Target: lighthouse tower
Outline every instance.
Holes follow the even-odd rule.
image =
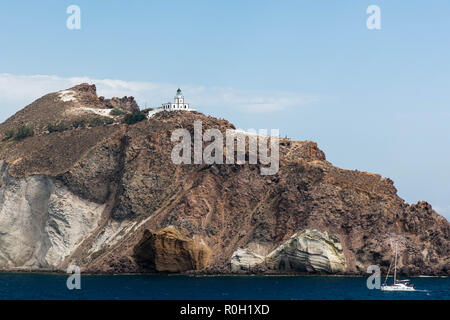
[[[162,109],[169,110],[183,110],[190,111],[190,108],[188,103],[186,103],[184,97],[180,88],[178,88],[177,92],[174,98],[174,102],[173,103],[169,102],[165,103],[162,105]]]

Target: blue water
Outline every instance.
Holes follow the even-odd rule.
[[[182,299],[301,299],[431,299],[450,300],[450,278],[411,278],[412,282],[416,288],[425,291],[413,292],[383,292],[379,290],[367,290],[365,277],[301,276],[222,276],[218,277],[206,276],[199,277],[187,276],[135,275],[81,275],[81,290],[68,290],[66,284],[67,276],[50,274],[17,274],[5,273],[0,275],[0,299]]]

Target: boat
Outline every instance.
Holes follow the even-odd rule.
[[[388,285],[386,284],[389,276],[389,273],[392,263],[389,267],[385,281],[381,288],[382,291],[416,291],[412,284],[411,285],[409,280],[398,280],[396,276],[397,266],[397,243],[395,243],[395,253],[394,274],[394,281],[392,285]]]

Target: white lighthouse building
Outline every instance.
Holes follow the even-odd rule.
[[[189,110],[189,104],[185,102],[184,97],[180,88],[178,88],[177,93],[174,98],[174,102],[168,102],[163,104],[162,107],[165,110]]]
[[[189,105],[189,103],[186,103],[184,97],[180,88],[178,88],[177,93],[174,98],[174,102],[169,102],[162,104],[162,106],[155,109],[149,112],[147,116],[148,118],[152,118],[155,114],[164,111],[195,111],[195,109],[191,109]]]

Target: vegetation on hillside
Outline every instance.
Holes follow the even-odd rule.
[[[138,110],[135,110],[130,114],[125,117],[125,119],[124,119],[127,124],[133,124],[141,121],[147,118],[145,113],[142,112]]]
[[[82,128],[86,128],[86,126],[92,127],[96,127],[104,125],[106,125],[114,123],[113,119],[109,117],[97,117],[92,119],[87,123],[87,120],[83,119],[73,121],[71,125],[68,125],[64,123],[53,124],[49,124],[47,128],[48,132],[48,133],[59,132],[75,129]]]
[[[15,137],[16,140],[20,140],[26,138],[26,137],[30,137],[34,135],[34,130],[31,126],[25,125],[21,125],[17,130]]]
[[[76,129],[79,128],[85,128],[86,126],[86,120],[75,120],[77,121],[73,121],[72,126],[72,127]]]
[[[60,132],[65,131],[71,129],[69,126],[61,123],[61,124],[54,125],[50,124],[48,125],[48,129],[49,133],[56,132]]]
[[[5,131],[5,138],[4,136],[3,141],[6,141],[14,137],[15,133],[15,130],[13,129],[9,129]]]
[[[110,111],[110,115],[117,116],[119,116],[124,114],[127,112],[124,110],[119,108],[115,108]]]
[[[114,120],[108,117],[103,117],[99,118],[95,118],[89,121],[89,127],[95,127],[103,125],[111,124],[114,123]]]

